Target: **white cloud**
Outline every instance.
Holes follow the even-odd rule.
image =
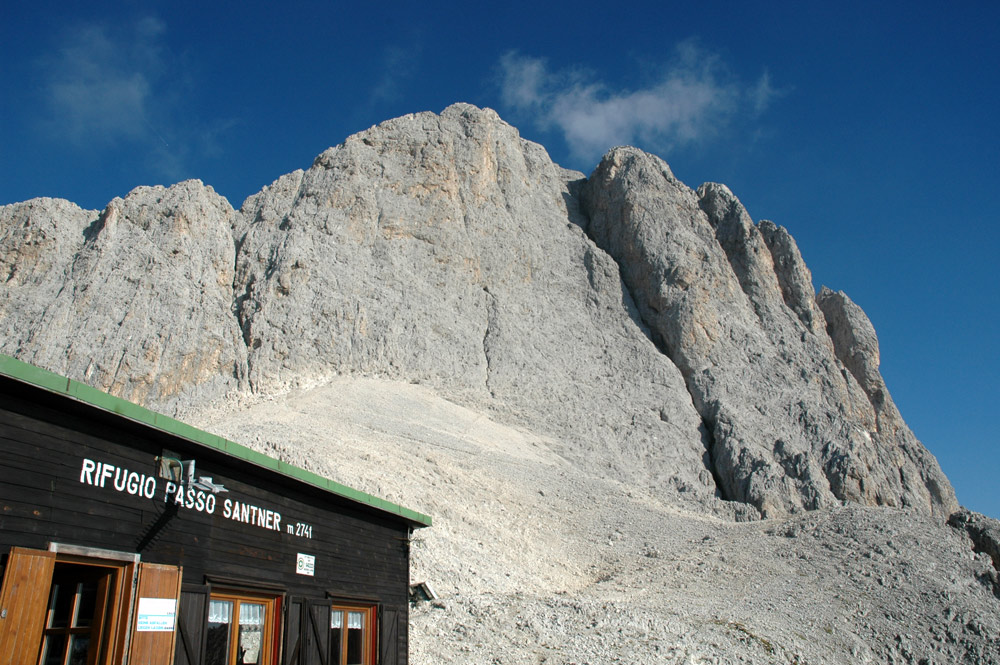
[[[616,90],[580,71],[551,72],[545,60],[510,52],[500,60],[502,101],[516,111],[528,115],[540,128],[561,131],[574,156],[592,161],[613,145],[632,144],[652,150],[665,150],[675,145],[708,139],[716,135],[739,113],[760,114],[775,95],[766,71],[754,85],[745,85],[734,79],[718,57],[706,52],[691,40],[677,46],[673,60],[649,86],[635,90]]]
[[[206,158],[219,159],[225,152],[224,135],[240,121],[231,117],[200,117],[191,113],[198,83],[197,70],[183,54],[170,51],[166,24],[155,16],[128,22],[79,24],[58,34],[58,46],[36,63],[41,101],[36,128],[50,140],[66,143],[77,150],[101,153],[101,159],[113,159],[116,154],[132,162],[139,161],[168,183],[198,174],[191,166]]]
[[[765,70],[754,87],[749,92],[754,110],[759,113],[764,111],[773,99],[781,94],[771,85],[769,73]]]
[[[500,64],[503,78],[501,88],[501,92],[505,103],[516,108],[529,108],[539,105],[550,94],[544,89],[552,87],[551,81],[554,77],[547,72],[545,62],[540,59],[527,57],[519,55],[515,52],[509,52],[502,57]]]
[[[157,135],[150,124],[150,109],[156,84],[163,68],[161,42],[164,26],[157,18],[146,18],[132,24],[126,29],[113,30],[106,25],[88,25],[76,28],[64,41],[61,48],[40,63],[49,130],[58,137],[67,139],[78,145],[108,144],[123,139],[140,139]]]

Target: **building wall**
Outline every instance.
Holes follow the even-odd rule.
[[[182,566],[185,592],[180,606],[199,607],[197,594],[213,585],[263,585],[284,593],[285,629],[296,627],[310,611],[322,613],[330,598],[355,599],[377,603],[392,627],[384,626],[383,639],[390,636],[396,647],[384,660],[404,664],[407,651],[408,525],[357,503],[209,448],[25,384],[3,381],[0,392],[0,554],[15,546],[45,550],[51,542],[139,553],[143,562]],[[206,476],[229,491],[213,494],[158,478],[158,455],[195,461],[196,477]],[[314,575],[298,573],[303,555],[314,557]],[[253,506],[245,516],[240,506]]]

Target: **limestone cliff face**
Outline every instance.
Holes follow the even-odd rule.
[[[878,346],[872,326],[861,310],[843,295],[824,291],[818,300],[812,296],[809,274],[790,235],[768,221],[756,226],[734,195],[722,185],[706,184],[694,192],[675,179],[664,161],[632,148],[618,148],[607,154],[583,189],[583,208],[589,219],[588,233],[621,264],[623,278],[661,349],[675,362],[683,374],[696,407],[711,431],[710,455],[724,497],[754,505],[766,516],[830,506],[843,500],[872,505],[915,506],[932,513],[947,515],[958,506],[934,458],[917,442],[898,416],[878,371]]]
[[[136,402],[172,411],[176,404],[192,404],[216,397],[245,373],[245,349],[238,342],[238,329],[231,315],[234,249],[230,228],[235,214],[226,200],[195,180],[169,187],[142,187],[110,202],[103,212],[84,211],[66,202],[42,199],[0,208],[0,260],[6,280],[0,301],[1,351]]]
[[[878,372],[877,340],[864,313],[841,293],[814,294],[808,270],[790,234],[768,221],[755,224],[728,188],[710,183],[695,192],[676,180],[662,160],[629,147],[612,150],[589,178],[561,168],[492,112],[459,103],[443,111],[392,119],[322,153],[308,170],[285,175],[247,200],[238,212],[201,182],[137,189],[97,214],[62,201],[40,200],[0,207],[1,351],[175,414],[246,392],[269,394],[347,373],[427,384],[450,398],[551,438],[565,460],[731,516],[775,515],[829,506],[839,501],[910,506],[938,515],[957,508],[952,490],[933,458],[905,427]]]
[[[459,401],[484,406],[516,422],[559,439],[566,459],[600,468],[622,479],[713,497],[715,488],[705,464],[700,424],[678,371],[645,336],[613,260],[586,237],[567,181],[583,177],[555,166],[541,147],[523,139],[491,111],[458,104],[440,114],[424,113],[388,121],[322,153],[308,170],[287,175],[244,202],[237,236],[236,311],[249,353],[249,379],[254,390],[272,391],[300,380],[321,380],[339,373],[360,373],[428,384]]]

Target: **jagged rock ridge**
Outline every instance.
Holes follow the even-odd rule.
[[[618,261],[626,284],[660,347],[681,369],[695,405],[713,435],[710,450],[723,496],[755,505],[765,516],[826,507],[845,500],[870,505],[904,505],[947,516],[957,505],[936,464],[898,416],[878,372],[878,347],[872,326],[859,308],[844,295],[823,291],[818,301],[805,289],[812,279],[790,234],[768,221],[757,227],[735,196],[724,185],[704,184],[695,192],[676,180],[663,160],[630,147],[611,150],[585,184],[582,201],[589,220],[588,233]]]
[[[491,111],[459,104],[437,114],[423,113],[390,120],[322,153],[308,170],[289,173],[247,200],[239,211],[198,181],[135,190],[98,213],[46,198],[0,208],[0,271],[6,283],[0,303],[1,351],[159,409],[183,415],[205,403],[242,393],[270,394],[351,373],[427,384],[457,402],[488,410],[501,420],[549,436],[564,460],[732,517],[775,516],[848,502],[908,507],[943,516],[958,508],[951,487],[934,460],[903,423],[878,372],[877,338],[864,313],[844,295],[826,291],[814,297],[808,270],[788,232],[769,222],[754,223],[729,189],[712,183],[693,191],[675,179],[663,161],[633,148],[612,149],[589,178],[560,168]]]

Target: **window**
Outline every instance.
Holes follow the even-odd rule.
[[[140,563],[138,554],[52,543],[48,551],[11,547],[0,587],[0,605],[4,610],[4,620],[0,621],[0,659],[4,662],[47,665],[106,665],[123,662],[134,595],[133,581],[137,578],[144,597],[177,597],[166,592],[179,587],[180,571],[176,566],[160,566]],[[167,665],[167,660],[151,659],[148,665]],[[172,638],[172,633],[158,633],[154,635]],[[167,583],[171,578],[177,583],[173,587]],[[138,636],[132,643],[143,642]]]
[[[376,639],[374,606],[345,606],[335,605],[331,608],[330,665],[372,665],[375,661]]]
[[[111,646],[104,628],[111,623],[114,598],[112,593],[117,583],[116,569],[97,566],[56,563],[53,573],[39,659],[39,665],[89,665],[108,662],[107,655]]]
[[[276,648],[274,620],[278,603],[276,597],[238,592],[213,592],[210,598],[206,636],[206,665],[238,665],[242,664],[271,665]]]

